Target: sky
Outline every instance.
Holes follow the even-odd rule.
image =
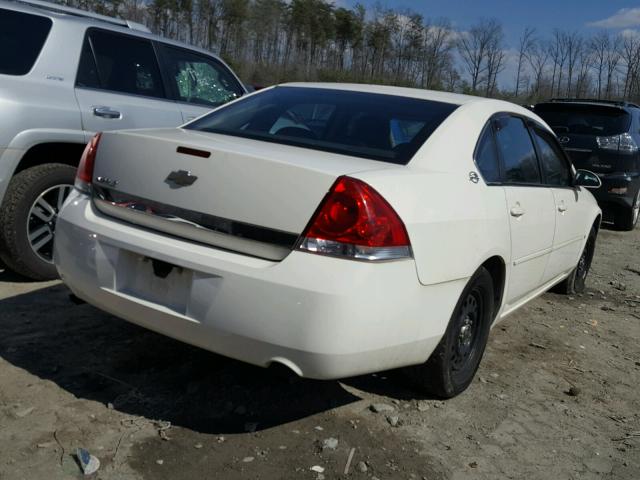
[[[543,34],[548,34],[555,28],[581,31],[585,33],[606,29],[614,30],[640,27],[640,1],[612,0],[537,0],[533,1],[517,0],[466,0],[358,0],[367,6],[372,6],[377,3],[397,10],[408,9],[418,12],[429,18],[448,17],[457,29],[464,30],[480,18],[496,18],[502,21],[509,46],[513,47],[517,44],[519,36],[526,26],[533,26]],[[335,3],[351,6],[359,2],[355,0],[340,0]]]
[[[577,31],[587,35],[603,30],[614,32],[622,32],[626,30],[640,30],[640,1],[612,0],[536,0],[532,1],[520,0],[420,0],[336,0],[336,4],[348,7],[355,5],[358,1],[368,7],[372,7],[376,4],[401,11],[407,9],[420,13],[426,18],[447,17],[456,29],[463,31],[481,18],[496,18],[501,21],[505,32],[506,49],[512,51],[509,57],[513,58],[513,52],[518,46],[519,38],[526,26],[535,27],[539,37],[548,37],[555,28],[571,31]],[[515,82],[510,78],[515,68],[511,61],[499,79],[502,87]]]

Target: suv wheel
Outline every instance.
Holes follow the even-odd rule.
[[[7,267],[17,273],[34,280],[48,280],[57,278],[57,272],[53,262],[53,247],[57,215],[64,201],[73,188],[76,169],[66,164],[46,164],[29,168],[15,175],[10,181],[0,213],[0,257]]]
[[[640,188],[636,195],[631,208],[618,210],[615,214],[614,222],[616,229],[627,231],[633,230],[637,224],[640,214]]]

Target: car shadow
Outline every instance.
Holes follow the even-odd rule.
[[[202,433],[230,434],[265,429],[300,419],[360,400],[359,396],[348,391],[344,384],[360,390],[407,400],[415,397],[415,393],[408,389],[392,374],[386,373],[357,377],[340,382],[307,380],[279,370],[265,369],[238,362],[171,339],[116,318],[85,304],[75,305],[69,298],[69,292],[64,285],[58,284],[0,300],[0,357],[39,378],[51,381],[77,397],[97,401],[120,411],[154,420],[159,419]],[[3,275],[0,282],[7,281]]]

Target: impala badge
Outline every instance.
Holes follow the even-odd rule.
[[[190,186],[199,178],[194,175],[189,171],[181,170],[172,171],[165,180],[165,183],[169,184],[171,188],[179,188],[183,187]]]

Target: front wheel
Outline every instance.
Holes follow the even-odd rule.
[[[17,273],[34,280],[48,280],[56,278],[57,274],[53,261],[53,247],[57,217],[64,201],[73,188],[76,169],[66,164],[45,164],[26,169],[13,177],[10,182],[0,212],[0,257],[7,267]]]
[[[594,225],[590,232],[578,263],[569,276],[564,280],[552,288],[551,291],[556,293],[572,295],[578,293],[583,293],[586,287],[586,281],[591,265],[595,249],[597,231]]]
[[[483,355],[494,316],[494,286],[491,274],[481,266],[471,278],[457,303],[445,333],[437,348],[424,364],[406,368],[405,373],[419,389],[441,398],[451,398],[463,392],[472,381]]]

